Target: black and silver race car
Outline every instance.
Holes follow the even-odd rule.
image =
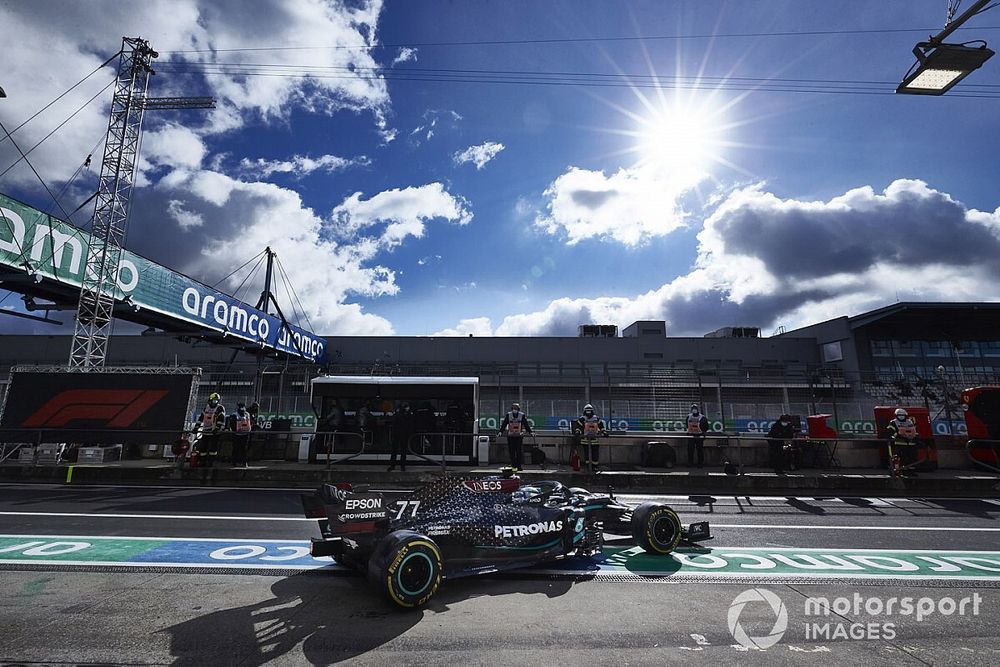
[[[580,488],[568,488],[557,481],[529,482],[508,474],[499,476],[476,477],[445,476],[397,499],[350,484],[325,484],[313,494],[301,496],[306,517],[318,519],[322,537],[312,539],[311,554],[317,557],[332,556],[340,563],[366,574],[394,603],[404,608],[423,605],[435,594],[442,580],[528,566],[572,556],[593,556],[602,552],[604,533],[630,535],[648,553],[667,555],[683,541],[698,541],[711,538],[707,521],[683,527],[677,514],[666,505],[647,502],[634,507],[620,503],[612,494],[594,494]]]

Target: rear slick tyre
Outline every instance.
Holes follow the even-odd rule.
[[[415,608],[426,604],[437,591],[441,582],[443,569],[441,553],[437,545],[429,538],[413,531],[400,530],[388,535],[377,550],[377,556],[370,565],[370,576],[391,602],[402,608]]]
[[[631,523],[632,535],[637,544],[646,552],[659,555],[666,555],[672,552],[679,544],[683,535],[683,529],[679,517],[669,506],[652,503],[644,503],[633,511]]]

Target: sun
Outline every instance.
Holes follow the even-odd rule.
[[[703,106],[687,104],[668,106],[650,110],[644,116],[636,118],[636,126],[630,133],[635,143],[631,149],[637,156],[638,165],[669,174],[677,173],[706,174],[716,165],[724,162],[724,149],[727,144],[725,136],[726,124],[719,114]]]

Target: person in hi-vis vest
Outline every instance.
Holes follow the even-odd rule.
[[[193,433],[198,433],[200,436],[195,446],[199,455],[199,465],[209,467],[213,466],[215,458],[218,454],[218,434],[226,426],[226,409],[221,403],[220,393],[212,392],[206,405],[197,420]]]
[[[597,437],[605,435],[606,429],[605,422],[596,413],[592,404],[586,404],[582,416],[573,422],[573,433],[580,436],[580,443],[584,449],[585,459],[585,464],[591,467],[592,472],[599,472],[599,447]]]
[[[498,437],[506,433],[511,467],[516,472],[523,468],[523,440],[524,434],[533,434],[527,416],[520,409],[520,405],[516,402],[511,405],[511,410],[506,414],[499,428]]]
[[[889,451],[890,467],[893,466],[893,455],[899,455],[900,472],[911,475],[917,474],[909,467],[916,463],[918,438],[916,423],[909,417],[907,411],[899,407],[895,412],[895,418],[889,422],[886,428],[890,446]]]
[[[230,428],[233,432],[232,441],[232,466],[237,467],[248,467],[247,458],[250,436],[253,429],[253,419],[244,402],[239,402],[235,413],[230,416]]]
[[[687,418],[687,432],[690,437],[687,447],[687,466],[694,466],[694,460],[696,454],[698,468],[702,468],[704,463],[704,435],[709,429],[709,422],[706,416],[700,413],[700,409],[698,404],[692,404],[690,408],[690,412]]]

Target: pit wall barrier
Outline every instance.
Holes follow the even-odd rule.
[[[665,443],[674,449],[677,465],[682,467],[686,464],[688,436],[651,432],[613,433],[599,440],[601,448],[600,458],[605,467],[641,465],[646,445],[652,442]],[[710,433],[704,435],[705,466],[722,466],[725,461],[738,463],[741,456],[743,467],[770,469],[767,437],[758,433]],[[870,437],[851,438],[795,438],[794,443],[804,454],[807,462],[813,460],[812,449],[823,442],[833,452],[840,466],[825,465],[823,452],[816,457],[820,468],[835,467],[884,469],[881,461],[886,445],[885,441]],[[537,444],[551,461],[565,464],[573,445],[573,436],[567,432],[537,431],[533,440],[530,436],[525,438],[524,445],[526,450]],[[963,442],[938,437],[934,442],[938,457],[938,467],[948,469],[973,469]],[[490,461],[506,462],[508,456],[506,439],[493,437],[490,446]]]
[[[0,429],[0,453],[4,454],[1,462],[40,465],[53,465],[61,463],[112,463],[125,459],[174,459],[173,448],[188,431],[135,429],[100,430],[96,429],[17,429]],[[248,450],[249,460],[297,461],[302,432],[256,430],[251,433]],[[218,433],[218,457],[223,460],[231,458],[234,432],[225,430]]]
[[[181,435],[175,431],[145,431],[115,432],[100,440],[76,441],[71,430],[53,431],[18,429],[14,431],[0,429],[0,441],[5,457],[4,463],[37,464],[52,464],[66,461],[64,454],[56,460],[50,454],[55,448],[64,453],[75,445],[78,451],[96,447],[120,449],[122,458],[132,459],[153,457],[172,458],[171,447]],[[600,439],[602,463],[608,468],[640,466],[648,442],[665,443],[674,449],[677,466],[686,463],[688,436],[645,431],[641,432],[614,432]],[[721,466],[725,460],[748,468],[769,468],[767,437],[760,434],[711,432],[704,436],[705,466]],[[840,467],[881,469],[880,459],[885,449],[885,442],[872,437],[830,439],[796,438],[795,443],[804,449],[812,447],[809,443],[825,441],[831,449],[836,445],[835,454]],[[254,431],[248,455],[252,461],[299,461],[302,431]],[[468,455],[462,445],[455,451],[453,446],[423,451],[411,442],[410,455],[423,454],[426,462],[441,465],[444,457],[448,463],[467,464],[476,463],[479,444],[473,442],[474,434],[433,434],[439,438],[452,437],[463,442],[468,440]],[[566,464],[573,445],[573,435],[563,431],[536,431],[536,436],[526,436],[524,443],[526,454],[535,444],[540,447],[549,461]],[[945,469],[977,469],[967,453],[965,441],[957,438],[935,438],[939,467]],[[331,463],[346,463],[357,455],[371,453],[370,445],[353,433],[338,433]],[[508,460],[506,437],[497,438],[495,433],[484,433],[490,438],[488,448],[490,465],[501,465]],[[325,450],[324,433],[312,434],[311,461],[326,465],[325,456],[315,456]],[[219,456],[223,459],[228,456],[232,434],[224,431],[220,436]],[[100,458],[106,464],[118,461],[118,452],[109,451]],[[128,435],[129,443],[122,447],[122,435]],[[380,453],[377,461],[389,456]],[[415,465],[423,457],[415,456]]]

